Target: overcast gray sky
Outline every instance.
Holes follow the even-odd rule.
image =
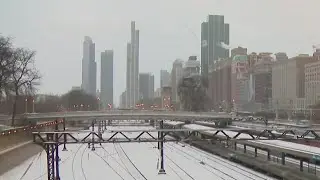
[[[79,86],[81,82],[82,43],[85,35],[91,36],[96,45],[96,60],[98,64],[98,88],[100,84],[99,76],[100,70],[100,53],[106,49],[114,49],[114,100],[118,105],[120,93],[125,90],[126,58],[126,44],[130,37],[130,20],[136,20],[136,26],[140,31],[140,72],[154,72],[156,87],[159,87],[159,69],[166,69],[171,70],[172,63],[176,58],[187,59],[189,55],[200,55],[200,23],[205,20],[208,14],[219,14],[225,16],[225,21],[230,24],[230,43],[232,47],[241,46],[247,47],[249,52],[254,51],[258,52],[263,51],[275,52],[282,51],[287,52],[290,57],[300,53],[312,53],[312,44],[320,44],[320,0],[314,0],[56,0],[52,1],[46,0],[0,0],[0,34],[14,37],[15,46],[26,47],[37,51],[36,64],[43,76],[40,93],[63,93],[69,90],[73,86]]]

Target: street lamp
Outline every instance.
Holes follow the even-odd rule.
[[[27,104],[28,99],[26,97],[25,100],[25,113],[29,112],[28,111]]]
[[[98,96],[97,100],[98,104],[98,111],[100,111],[100,98]]]
[[[35,101],[33,98],[32,103],[33,106],[32,107],[32,112],[35,113],[35,103],[34,105]]]

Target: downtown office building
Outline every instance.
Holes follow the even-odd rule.
[[[100,83],[101,87],[100,98],[100,103],[102,106],[102,108],[109,108],[110,106],[112,107],[114,106],[113,97],[113,58],[114,54],[113,50],[107,50],[101,53],[101,72]]]
[[[207,21],[202,23],[201,26],[201,75],[207,79],[209,73],[209,69],[213,67],[214,62],[220,59],[225,59],[229,57],[229,33],[230,29],[229,24],[224,23],[224,16],[218,15],[210,15],[207,17]]]

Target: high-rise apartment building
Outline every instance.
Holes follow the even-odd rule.
[[[100,99],[102,107],[105,108],[109,107],[108,104],[112,105],[113,106],[114,105],[113,100],[113,57],[114,55],[113,50],[106,50],[106,51],[101,53],[101,77],[100,75],[101,86]]]
[[[139,81],[140,85],[139,86],[140,94],[140,98],[141,100],[152,99],[154,96],[154,76],[150,73],[140,73],[139,76]]]
[[[229,57],[229,33],[230,29],[229,24],[225,24],[224,20],[224,16],[216,15],[210,15],[207,17],[207,21],[202,23],[201,26],[201,73],[203,77],[208,78],[208,76],[209,68],[213,66],[213,62],[218,60],[219,59],[225,59]]]
[[[170,73],[166,70],[160,70],[160,88],[165,87],[166,87],[170,86]]]
[[[132,21],[131,24],[131,39],[130,43],[127,44],[127,66],[126,93],[127,91],[126,99],[127,107],[130,108],[136,107],[135,106],[139,99],[139,30],[136,30],[134,21]]]
[[[178,85],[180,80],[182,79],[183,75],[183,61],[179,59],[176,59],[173,64],[173,65],[171,73],[171,79],[172,95],[172,100],[174,103],[179,102],[179,98],[177,92]]]
[[[95,45],[90,37],[86,36],[85,36],[83,44],[83,50],[82,69],[82,83],[81,88],[87,93],[91,95],[96,96],[96,71],[95,52]]]

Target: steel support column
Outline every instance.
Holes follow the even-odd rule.
[[[303,171],[303,160],[300,160],[300,171]]]
[[[61,151],[67,151],[66,144],[67,138],[67,134],[62,135],[65,137],[63,137],[64,139],[63,150]],[[67,119],[63,118],[63,131],[67,130],[66,129],[66,120]]]
[[[95,151],[94,142],[95,140],[93,132],[94,132],[94,120],[92,123],[92,146],[91,150],[94,151]]]
[[[57,178],[54,180],[60,180],[59,165],[59,145],[57,142],[55,145],[55,160],[56,174],[55,178]],[[55,131],[58,131],[59,129],[58,119],[56,119]],[[55,134],[55,140],[58,141],[58,134]]]
[[[164,135],[162,131],[160,133],[160,157],[161,158],[160,167],[158,174],[166,174],[165,170],[164,169],[164,150],[163,152],[164,148]],[[160,123],[160,129],[163,129],[163,120],[161,120]]]
[[[255,146],[255,157],[257,157],[257,148]]]
[[[282,152],[281,155],[281,159],[282,165],[285,165],[285,153]]]
[[[158,140],[157,145],[158,145],[157,148],[160,149],[160,142]],[[158,139],[162,138],[161,137],[160,132],[158,132]]]
[[[54,159],[55,153],[54,155],[55,144],[47,144],[45,145],[47,156],[47,166],[48,180],[55,180],[55,163]],[[47,141],[53,141],[54,139],[54,134],[47,134]]]

